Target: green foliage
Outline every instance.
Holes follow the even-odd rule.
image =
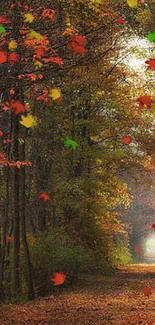
[[[34,281],[36,289],[39,294],[43,294],[53,289],[53,285],[50,279],[54,272],[62,272],[68,275],[68,278],[73,277],[77,277],[79,272],[81,273],[93,271],[94,265],[94,261],[93,256],[90,250],[81,244],[76,242],[63,232],[60,228],[59,230],[50,233],[48,232],[43,234],[41,233],[37,234],[37,238],[34,244],[30,247],[32,264],[33,265]]]
[[[115,265],[123,265],[128,264],[133,262],[131,252],[130,254],[129,248],[125,246],[122,242],[118,242],[116,246],[113,251],[113,260]]]

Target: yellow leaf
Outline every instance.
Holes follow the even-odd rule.
[[[40,62],[41,61],[36,60],[34,62],[35,67],[40,68],[44,65]]]
[[[22,120],[20,121],[19,122],[19,123],[27,128],[33,127],[33,126],[37,125],[37,118],[32,115],[33,114],[28,114],[27,116],[21,115]]]
[[[24,22],[27,22],[32,23],[34,19],[34,17],[31,13],[27,13],[23,15],[24,17]]]
[[[138,0],[127,0],[127,4],[132,8],[134,8],[138,6]]]
[[[14,51],[17,47],[17,42],[15,40],[11,40],[8,45],[8,49],[11,51]]]
[[[43,36],[39,33],[35,31],[33,29],[29,30],[29,32],[27,34],[27,39],[35,39],[37,43],[40,43],[41,39],[42,41]]]
[[[54,100],[55,100],[61,97],[61,89],[59,88],[51,88],[49,91],[48,96],[52,98]]]
[[[104,0],[94,0],[93,2],[97,4],[103,4],[104,2]]]
[[[18,138],[19,143],[22,144],[24,143],[24,139],[20,138]]]

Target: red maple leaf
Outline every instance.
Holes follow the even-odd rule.
[[[120,16],[120,17],[117,18],[117,22],[120,24],[124,24],[126,22],[124,18]]]
[[[3,131],[0,130],[0,136],[3,136]]]
[[[18,114],[26,112],[25,111],[25,106],[24,108],[23,104],[21,104],[17,99],[16,101],[12,101],[11,105],[10,106],[11,109],[15,109],[15,114]]]
[[[12,96],[15,92],[12,88],[9,92]]]
[[[153,223],[151,227],[152,228],[154,228],[154,233],[155,231],[155,223]]]
[[[151,289],[147,287],[144,289],[144,295],[149,297],[152,293]]]
[[[7,61],[7,52],[5,52],[2,50],[0,50],[0,64],[1,64]]]
[[[142,109],[143,109],[144,105],[148,106],[146,107],[150,109],[153,102],[155,102],[155,101],[151,99],[151,96],[145,95],[144,96],[140,96],[137,100],[138,103],[139,101],[139,107],[137,108]]]
[[[54,17],[55,11],[55,10],[48,8],[46,9],[44,9],[41,16],[43,17],[47,17],[51,19]]]
[[[77,35],[76,35],[70,40],[72,40],[70,45],[72,48],[73,55],[74,54],[80,53],[83,56],[85,56],[86,49],[84,48],[86,41],[85,36]]]
[[[42,58],[40,57],[45,56],[46,52],[44,48],[45,47],[39,46],[38,46],[35,51],[36,54],[38,58]]]
[[[3,16],[0,16],[0,23],[6,24],[5,23],[7,24],[12,22],[10,21],[12,20],[7,20],[7,18]]]
[[[12,64],[16,62],[19,62],[19,56],[16,52],[12,52],[8,57],[8,61],[11,65]]]
[[[52,57],[48,58],[43,58],[42,61],[46,63],[52,62],[56,63],[60,66],[64,65],[63,64],[63,62],[61,58],[59,57]]]
[[[147,69],[151,69],[155,70],[155,59],[151,58],[148,59],[150,60],[146,60],[145,63],[149,65]]]
[[[130,136],[123,136],[122,140],[124,143],[125,144],[129,144],[133,141],[132,140]]]
[[[38,197],[39,198],[43,198],[44,202],[47,202],[45,201],[50,200],[50,196],[46,193],[45,192],[41,192]]]
[[[66,274],[65,274],[61,272],[55,272],[57,273],[53,273],[54,277],[50,279],[53,283],[54,285],[54,286],[63,284],[66,278]]]
[[[26,77],[30,78],[33,82],[34,81],[38,78],[37,77],[34,73],[28,73],[30,74],[26,74]]]

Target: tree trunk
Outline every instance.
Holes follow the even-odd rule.
[[[14,167],[14,207],[13,228],[13,280],[12,286],[13,294],[14,298],[18,299],[20,292],[20,252],[19,254],[20,248],[20,224],[19,203],[19,188],[20,184],[19,173],[19,169],[16,167]],[[19,134],[19,121],[18,115],[14,117],[14,159],[15,161],[19,160],[19,144],[18,140]]]
[[[21,183],[21,228],[22,240],[24,251],[25,263],[26,269],[26,273],[28,292],[28,299],[30,300],[34,299],[34,292],[32,276],[32,271],[30,259],[30,255],[27,241],[26,234],[26,230],[25,211],[25,166],[21,166],[21,179],[20,177]],[[21,155],[22,161],[25,161],[25,140],[24,143],[22,145],[22,153]]]

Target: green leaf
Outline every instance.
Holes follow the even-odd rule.
[[[6,33],[6,30],[2,24],[0,24],[0,34]]]
[[[147,39],[151,42],[155,42],[155,31],[153,32],[149,32],[146,37],[147,37]]]
[[[66,137],[61,139],[64,143],[64,146],[71,147],[72,147],[73,151],[74,150],[77,148],[75,147],[79,145],[74,141]]]

